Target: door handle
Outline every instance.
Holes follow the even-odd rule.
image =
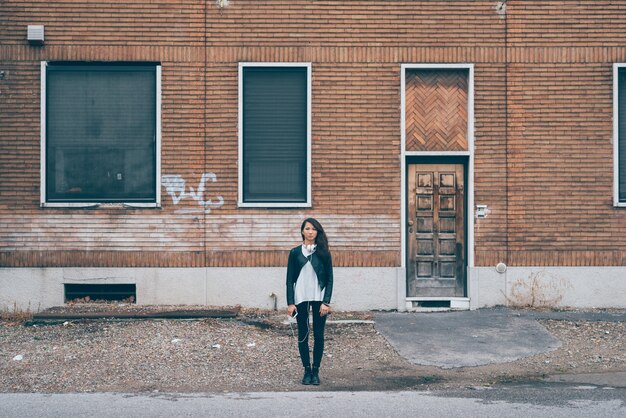
[[[413,226],[414,222],[411,220],[408,221],[408,226]]]

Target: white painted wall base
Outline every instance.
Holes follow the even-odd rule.
[[[626,308],[626,267],[509,267],[505,273],[498,273],[492,267],[471,267],[470,305],[472,309],[500,305],[516,307],[530,306],[534,307],[557,308]]]
[[[179,305],[240,306],[272,309],[274,305],[273,293],[279,310],[285,307],[285,268],[1,268],[0,273],[0,310],[38,311],[65,303],[63,283],[134,283],[137,287],[137,303],[143,305]],[[490,267],[469,268],[469,307],[473,309],[501,305],[558,308],[626,308],[626,267],[511,267],[504,273],[500,274]],[[333,307],[338,310],[406,310],[405,287],[405,270],[401,268],[335,268],[335,283],[333,295]]]
[[[278,310],[286,307],[285,288],[285,268],[2,268],[0,272],[0,309],[7,311],[19,310],[36,312],[50,307],[64,305],[64,283],[106,284],[136,283],[137,305],[194,305],[227,306],[237,305],[267,309],[274,309],[274,299],[271,295],[276,295]],[[397,268],[334,268],[335,277],[332,304],[336,310],[403,309],[404,270]]]

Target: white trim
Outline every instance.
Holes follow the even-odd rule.
[[[243,63],[239,63],[238,70],[238,165],[238,206],[241,206],[243,201],[243,172],[242,168],[243,164],[243,70],[244,66]]]
[[[311,204],[308,202],[284,202],[286,203],[278,202],[270,202],[266,203],[260,202],[247,202],[249,203],[242,202],[238,202],[238,207],[245,208],[310,208]]]
[[[466,217],[468,224],[468,244],[468,268],[466,276],[467,278],[467,294],[470,294],[471,281],[469,279],[469,268],[474,267],[474,188],[474,156],[475,152],[474,137],[474,64],[467,64],[467,67],[461,67],[469,69],[468,79],[468,143],[469,159],[467,191],[467,212]]]
[[[162,129],[161,125],[162,111],[162,86],[161,82],[162,72],[162,67],[159,63],[156,67],[156,139],[155,143],[156,151],[155,149],[156,157],[156,194],[155,196],[156,200],[154,207],[160,207],[161,205],[161,143]],[[144,206],[140,204],[133,203],[125,205],[132,207],[153,207],[153,206]]]
[[[470,310],[470,297],[407,297],[405,301],[405,307],[407,311],[414,312],[435,312],[442,311],[440,312],[455,310]],[[413,306],[413,302],[449,302],[449,307],[429,307]]]
[[[95,203],[83,202],[46,202],[42,204],[42,207],[51,208],[73,208],[77,209],[86,208],[95,208],[99,207],[114,208],[156,208],[161,207],[154,203],[140,203],[136,202],[126,203],[117,202],[103,203],[93,202]]]
[[[406,226],[407,220],[406,205],[407,201],[406,186],[406,172],[405,167],[407,157],[414,156],[468,156],[468,178],[466,184],[467,211],[466,215],[467,223],[467,238],[468,254],[466,279],[467,283],[467,294],[471,295],[472,280],[470,276],[471,272],[470,268],[474,266],[474,145],[474,64],[469,63],[447,64],[419,63],[417,64],[401,64],[401,154],[400,158],[401,170],[401,267],[406,269]],[[405,115],[406,99],[405,95],[406,81],[406,72],[410,69],[468,69],[468,130],[467,134],[468,144],[468,151],[418,152],[406,151],[406,120]]]
[[[407,306],[407,311],[410,312],[428,313],[439,312],[463,311],[470,310],[469,302],[459,302],[451,301],[450,306],[445,308],[430,308],[420,307],[408,308]]]
[[[414,63],[410,64],[401,64],[403,69],[473,69],[474,65],[473,63]]]
[[[40,206],[44,207],[46,200],[46,172],[45,168],[46,154],[46,75],[47,61],[41,61],[41,72],[40,77],[41,81],[40,92]]]
[[[619,206],[619,131],[619,97],[618,90],[619,86],[618,79],[618,70],[622,65],[615,63],[613,65],[613,135],[612,139],[613,143],[613,156],[614,160],[613,167],[613,202],[614,206]]]
[[[98,202],[47,202],[46,189],[46,80],[48,63],[45,61],[41,61],[41,77],[40,134],[40,206],[47,208],[95,208],[100,206],[115,207],[146,208],[156,208],[161,207],[161,114],[162,93],[161,82],[162,66],[159,64],[156,65],[156,131],[155,145],[156,161],[156,169],[155,188],[156,186],[155,202],[116,202],[112,203]]]
[[[468,151],[405,151],[405,156],[470,156],[471,153]]]
[[[406,206],[407,202],[406,185],[406,102],[406,74],[407,64],[401,64],[401,83],[400,87],[401,91],[401,104],[400,108],[401,116],[401,156],[400,160],[401,170],[401,240],[401,268],[406,269],[406,231],[407,219]],[[406,273],[405,276],[405,286],[404,295],[406,298]]]
[[[238,68],[238,207],[277,208],[307,208],[312,206],[312,155],[312,142],[311,138],[312,126],[312,65],[309,61],[304,63],[298,62],[240,62]],[[243,201],[243,69],[246,67],[298,67],[307,69],[307,178],[307,195],[306,202],[256,202],[252,203]]]
[[[86,202],[85,203],[79,202],[46,202],[42,204],[42,207],[51,208],[71,208],[78,209],[103,207],[110,208],[156,208],[161,207],[154,203],[136,203],[138,202],[124,203],[119,202],[101,203],[96,202],[92,203]]]
[[[408,301],[470,301],[469,297],[406,297],[405,300]]]
[[[95,208],[100,206],[100,203],[91,203],[63,202],[43,202],[40,206],[47,208],[73,208],[77,209],[84,208]]]

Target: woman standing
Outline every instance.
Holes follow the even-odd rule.
[[[290,251],[287,270],[286,285],[288,312],[290,316],[296,316],[298,327],[298,347],[304,370],[302,385],[320,385],[319,370],[324,348],[324,331],[327,315],[330,311],[330,303],[333,286],[333,275],[332,260],[326,235],[320,223],[312,218],[308,218],[303,221],[300,229],[303,243]],[[313,352],[313,363],[311,368],[309,348],[309,309],[312,313],[314,345]]]

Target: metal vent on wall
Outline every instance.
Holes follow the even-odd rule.
[[[27,38],[28,42],[32,45],[43,45],[44,41],[44,25],[27,25]]]
[[[136,302],[136,284],[64,284],[65,302],[77,300],[90,301],[119,301]]]

